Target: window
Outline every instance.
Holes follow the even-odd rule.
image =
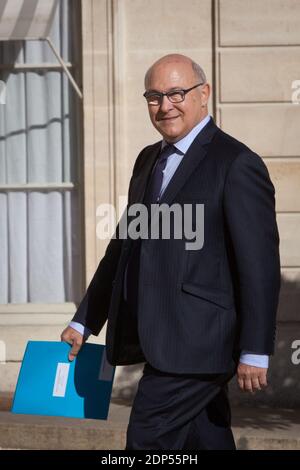
[[[0,104],[0,303],[34,303],[79,302],[82,292],[81,229],[80,202],[78,188],[80,177],[79,163],[81,155],[80,104],[78,98],[48,45],[42,41],[12,41],[0,43],[0,78],[6,85],[6,104]],[[61,0],[55,16],[50,37],[73,73],[78,74],[79,51],[78,42],[78,29],[73,27],[77,21],[79,5],[77,1]]]

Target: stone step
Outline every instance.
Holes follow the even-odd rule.
[[[59,417],[15,414],[8,412],[0,412],[0,448],[7,449],[32,449],[51,450],[76,449],[80,450],[87,449],[115,450],[124,448],[126,436],[126,428],[130,411],[130,407],[113,404],[110,409],[110,415],[108,420],[99,420],[64,418]]]
[[[1,409],[7,411],[0,411],[0,449],[33,449],[50,450],[54,449],[124,450],[126,441],[126,430],[131,409],[130,405],[116,400],[111,402],[108,419],[106,420],[75,419],[58,417],[14,414],[10,412],[11,397],[1,395]],[[264,407],[250,408],[246,407],[240,408],[233,407],[232,412],[233,431],[238,449],[277,450],[300,450],[300,410],[292,410],[272,409]]]

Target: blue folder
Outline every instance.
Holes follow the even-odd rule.
[[[115,367],[107,362],[105,346],[85,343],[82,347],[77,357],[71,362],[67,359],[71,346],[65,342],[39,341],[28,341],[19,375],[12,408],[12,413],[60,416],[78,418],[107,419],[115,371]]]

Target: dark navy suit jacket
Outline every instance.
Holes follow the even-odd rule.
[[[135,240],[118,238],[112,238],[73,320],[82,323],[97,335],[108,319],[106,336],[107,356],[112,365],[123,365],[146,361],[159,370],[174,373],[227,373],[235,366],[241,350],[273,355],[280,279],[279,238],[276,221],[274,189],[265,165],[260,157],[243,144],[225,133],[211,120],[195,139],[185,155],[162,196],[160,203],[173,204],[204,204],[204,246],[198,250],[186,250],[186,239],[146,239],[141,241],[138,292],[138,313],[137,318],[124,307],[123,296],[124,272]],[[128,205],[142,202],[149,176],[160,150],[161,141],[143,149],[136,160],[129,186]]]

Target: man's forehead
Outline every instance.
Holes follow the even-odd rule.
[[[175,76],[185,74],[183,75],[189,74],[193,74],[193,71],[192,64],[184,61],[179,61],[173,62],[175,61],[171,62],[162,62],[158,64],[155,64],[151,69],[150,78],[157,76],[160,77],[160,76],[165,77],[174,75]]]
[[[147,84],[147,88],[154,88],[161,87],[170,89],[179,87],[186,86],[193,77],[193,69],[186,67],[178,66],[178,64],[169,64],[165,66],[156,67],[152,70],[148,77]]]

